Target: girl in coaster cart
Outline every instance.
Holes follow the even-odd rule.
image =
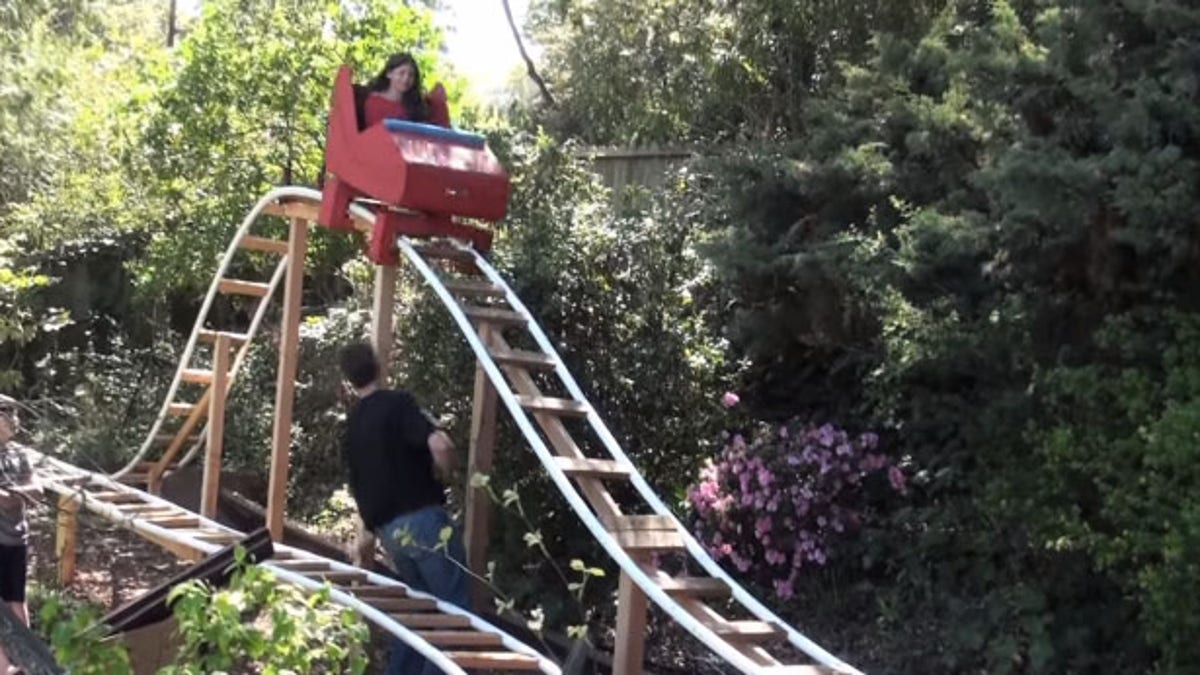
[[[363,105],[363,121],[368,128],[388,118],[434,124],[445,127],[451,126],[445,90],[439,82],[428,96],[423,91],[419,66],[409,53],[398,53],[389,57],[382,71],[367,84],[368,94]]]
[[[18,403],[10,397],[0,394],[0,598],[18,619],[27,625],[29,623],[25,599],[27,564],[28,529],[25,516],[25,505],[33,502],[34,492],[39,489],[27,457],[25,448],[12,440],[19,429]],[[6,675],[15,672],[6,654],[0,649],[0,675]]]

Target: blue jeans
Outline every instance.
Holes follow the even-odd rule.
[[[465,553],[460,531],[454,525],[443,506],[429,506],[398,516],[379,528],[377,534],[382,544],[392,559],[400,576],[406,584],[417,590],[425,592],[465,609],[468,605],[468,588],[465,567]],[[440,669],[428,662],[413,649],[397,638],[393,643],[386,675],[420,675],[424,673],[441,673]],[[444,548],[438,549],[442,529],[452,527],[451,538]]]

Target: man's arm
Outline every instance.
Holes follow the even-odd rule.
[[[454,452],[455,447],[453,442],[447,434],[440,430],[435,430],[427,439],[429,449],[436,467],[443,477],[448,477],[456,467],[456,460]]]

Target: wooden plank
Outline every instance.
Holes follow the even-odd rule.
[[[114,504],[139,504],[144,503],[143,497],[133,492],[115,491],[98,492],[88,493],[87,496],[98,501]]]
[[[571,477],[586,477],[610,480],[619,480],[628,479],[631,475],[631,470],[627,467],[614,460],[596,459],[581,459],[561,456],[555,458],[555,461],[565,474]]]
[[[79,499],[75,496],[70,494],[59,495],[56,522],[56,537],[55,552],[58,563],[58,577],[60,586],[65,587],[71,583],[74,577],[76,568],[77,552],[76,548],[77,540],[78,513],[80,505]]]
[[[333,584],[343,585],[350,583],[365,583],[368,579],[366,572],[353,571],[315,570],[303,573],[306,577],[317,580],[327,581]]]
[[[204,517],[212,519],[216,517],[222,459],[226,399],[230,361],[230,342],[226,336],[220,334],[215,341],[213,357],[212,386],[210,390],[206,450],[204,458],[200,504],[200,512]]]
[[[538,396],[516,395],[517,401],[523,408],[532,412],[548,413],[562,416],[577,417],[586,417],[590,408],[585,404],[575,400],[552,397]]]
[[[514,366],[523,368],[533,371],[541,371],[546,372],[555,370],[556,362],[551,355],[540,352],[497,348],[493,347],[488,350],[494,362],[502,366]]]
[[[406,587],[398,585],[365,585],[363,586],[345,587],[342,589],[353,594],[361,599],[374,598],[396,598],[408,596],[408,591]]]
[[[615,629],[616,641],[614,653],[613,668],[614,675],[639,675],[643,670],[647,612],[647,597],[626,572],[622,571],[619,578],[617,605],[617,617]]]
[[[303,218],[307,220],[315,221],[319,213],[319,206],[305,202],[287,201],[288,202],[270,203],[264,206],[262,213],[267,215],[271,215],[289,218]]]
[[[413,612],[432,611],[436,610],[436,601],[431,599],[406,597],[398,598],[381,598],[363,599],[371,606],[386,612],[409,613]]]
[[[650,552],[684,550],[684,543],[671,517],[635,515],[617,518],[612,528],[618,544],[628,551],[645,553]]]
[[[188,513],[187,511],[177,507],[155,503],[138,503],[118,506],[118,509],[124,514],[141,518],[149,518],[152,514],[165,515],[184,515]]]
[[[670,516],[658,515],[628,515],[621,518],[616,521],[612,529],[617,530],[662,530],[677,531],[675,518]]]
[[[511,326],[516,327],[523,327],[527,325],[528,321],[525,316],[512,310],[483,307],[468,305],[461,305],[464,314],[470,319],[478,323],[488,323],[503,327]]]
[[[487,651],[471,652],[463,652],[445,651],[445,655],[457,665],[467,670],[525,671],[539,671],[540,667],[537,659],[526,655],[509,652],[491,652]]]
[[[485,488],[471,486],[471,478],[477,474],[491,475],[496,439],[498,395],[481,364],[476,363],[470,442],[468,453],[467,480],[465,507],[464,540],[468,568],[480,578],[486,577],[487,555],[491,509],[491,498]],[[471,603],[477,612],[486,609],[490,600],[487,585],[475,579],[471,579]],[[488,325],[479,327],[479,334],[484,346],[490,344],[493,331]]]
[[[319,214],[319,204],[305,201],[287,201],[282,203],[266,205],[262,213],[294,219],[298,219],[308,222],[317,222]],[[354,227],[360,231],[369,232],[373,226],[373,219],[364,218],[351,211],[349,216]]]
[[[495,648],[504,646],[502,638],[499,634],[476,631],[431,630],[427,631],[414,631],[432,645],[444,647],[484,647]]]
[[[662,530],[640,531],[624,531],[613,533],[620,546],[630,552],[655,552],[678,551],[684,550],[684,546],[681,538],[677,532]]]
[[[731,594],[731,588],[722,580],[711,577],[680,576],[676,577],[666,576],[666,578],[655,578],[656,583],[669,595],[673,597],[685,597],[711,599],[721,599],[728,598]]]
[[[213,371],[202,369],[184,369],[181,373],[181,380],[184,382],[208,385],[212,383],[214,376]]]
[[[743,642],[758,642],[785,637],[786,633],[783,629],[773,624],[756,620],[736,620],[708,625],[717,635],[732,643]]]
[[[244,235],[239,242],[238,246],[243,249],[283,255],[287,254],[288,248],[287,241],[270,238],[251,235]]]
[[[230,531],[202,530],[188,533],[191,537],[202,541],[219,543],[233,541],[238,539],[243,536],[241,533]]]
[[[169,405],[167,411],[168,415],[175,416],[185,416],[191,414],[196,407],[196,404],[180,402],[174,402]]]
[[[410,628],[470,628],[471,620],[468,616],[434,613],[425,614],[392,614],[391,617],[403,625]]]
[[[505,290],[488,281],[479,279],[456,278],[454,279],[443,279],[441,282],[445,288],[455,295],[466,297],[499,298],[505,297]]]
[[[224,278],[218,282],[218,292],[225,294],[250,296],[255,297],[264,297],[270,293],[271,287],[270,283],[253,282],[244,280]]]
[[[292,432],[292,415],[294,403],[294,390],[299,348],[299,330],[308,229],[305,220],[293,218],[290,224],[290,231],[287,269],[285,283],[276,390],[276,398],[267,504],[267,525],[274,541],[280,541],[283,535]]]
[[[209,343],[215,343],[218,335],[225,335],[232,344],[240,344],[248,341],[250,336],[248,334],[223,331],[219,331],[208,329],[202,329],[197,332],[198,341]]]
[[[181,528],[200,528],[200,518],[193,516],[176,516],[172,515],[155,518],[146,518],[147,522],[153,525],[170,529]]]

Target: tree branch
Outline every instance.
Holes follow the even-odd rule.
[[[505,12],[510,29],[519,51],[526,65],[527,74],[537,86],[544,101],[551,107],[556,106],[556,102],[549,90],[544,80],[537,71],[533,61],[526,51],[525,47],[511,10],[509,0],[501,0],[502,5]]]

